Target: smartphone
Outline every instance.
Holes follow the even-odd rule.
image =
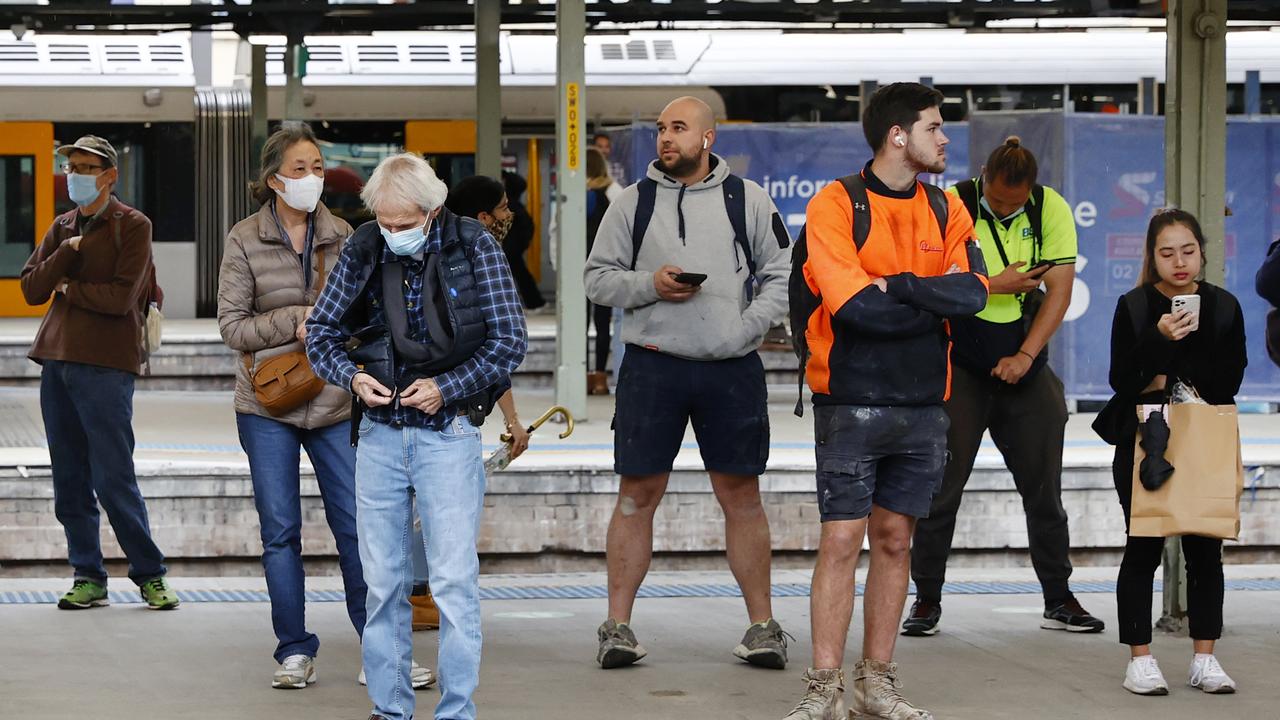
[[[1176,315],[1181,312],[1185,311],[1195,317],[1192,330],[1198,330],[1201,301],[1200,295],[1177,295],[1172,298],[1172,313]]]
[[[675,281],[680,283],[694,286],[698,286],[706,280],[707,275],[700,273],[682,272],[672,276]]]

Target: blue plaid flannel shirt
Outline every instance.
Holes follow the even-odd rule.
[[[523,361],[527,348],[527,335],[524,311],[503,251],[487,231],[476,241],[473,269],[489,336],[476,354],[457,367],[434,378],[443,398],[443,409],[431,417],[417,409],[402,406],[397,400],[390,405],[364,410],[371,420],[389,425],[443,428],[457,413],[457,403],[510,375]],[[363,298],[358,297],[357,279],[360,274],[349,248],[345,247],[306,323],[308,357],[315,372],[328,382],[349,391],[359,368],[348,358],[345,346],[349,335],[340,320],[354,303],[377,299],[377,304],[371,303],[370,322],[384,324],[380,283],[370,283]],[[410,333],[419,343],[429,340],[421,304],[424,262],[420,259],[398,257],[383,243],[382,262],[402,262],[405,267],[406,290],[405,298],[409,311]],[[439,223],[432,223],[424,253],[438,252],[442,246]],[[397,393],[406,388],[395,388]]]

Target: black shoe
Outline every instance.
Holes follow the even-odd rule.
[[[917,598],[902,626],[902,635],[916,637],[931,636],[938,633],[938,625],[941,614],[941,608],[940,603],[928,600]]]
[[[1105,622],[1091,615],[1083,608],[1075,597],[1070,597],[1066,600],[1045,609],[1041,628],[1052,630],[1063,630],[1076,633],[1101,633],[1105,627]]]

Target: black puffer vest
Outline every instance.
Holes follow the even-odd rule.
[[[430,343],[419,343],[409,339],[401,283],[403,268],[399,263],[382,263],[384,241],[376,220],[365,223],[356,230],[347,245],[362,273],[357,278],[358,295],[364,301],[352,303],[341,323],[359,343],[349,356],[389,389],[401,390],[419,379],[447,372],[467,361],[481,348],[488,335],[473,263],[476,244],[485,227],[475,219],[460,217],[443,208],[437,220],[442,235],[439,250],[425,255],[422,308],[426,315]],[[503,384],[466,399],[464,410],[478,426],[507,386]]]

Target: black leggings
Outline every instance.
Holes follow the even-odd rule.
[[[1117,597],[1120,643],[1130,645],[1149,645],[1152,637],[1152,610],[1154,574],[1161,562],[1165,538],[1134,537],[1129,535],[1117,581]],[[1224,584],[1221,540],[1191,535],[1180,537],[1187,577],[1187,607],[1190,636],[1196,640],[1215,640],[1221,637],[1223,620]],[[1113,478],[1127,524],[1130,512],[1134,455],[1133,443],[1122,443],[1117,446],[1113,466]],[[1121,437],[1133,437],[1131,429]]]
[[[606,372],[611,343],[611,326],[613,311],[612,307],[588,303],[589,315],[589,322],[594,323],[596,332],[595,347],[595,359],[594,370],[598,372]]]

